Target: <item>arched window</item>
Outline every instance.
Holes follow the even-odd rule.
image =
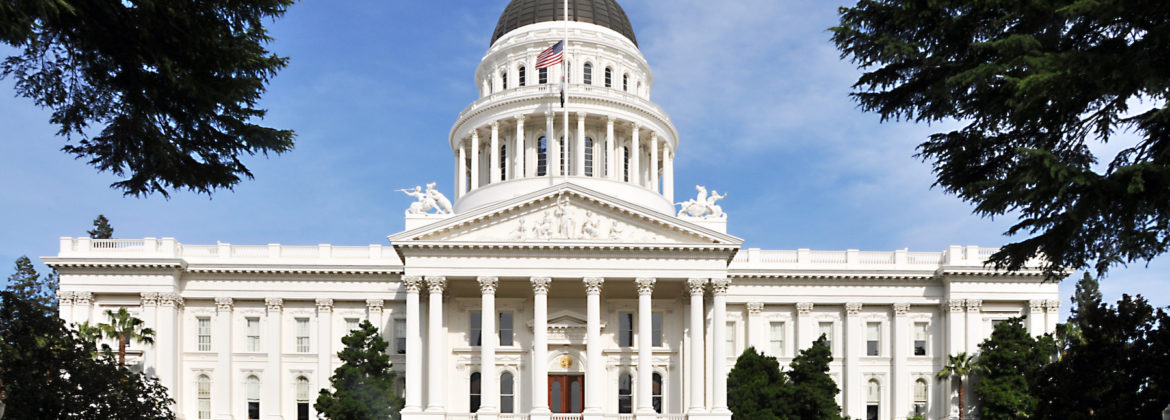
[[[500,377],[500,413],[514,413],[514,380],[512,373],[508,372],[504,372]]]
[[[866,420],[879,420],[881,393],[880,385],[876,379],[871,379],[867,385],[867,391]]]
[[[476,413],[480,407],[481,403],[481,374],[478,372],[473,372],[470,377],[470,384],[469,395],[470,404],[469,411],[472,413]]]
[[[604,72],[604,84],[606,88],[611,88],[612,86],[612,72],[613,74],[612,68],[607,67]]]
[[[310,420],[309,405],[311,394],[310,382],[306,377],[301,376],[296,379],[296,385],[295,389],[296,393],[296,398],[297,420]]]
[[[245,389],[247,405],[247,415],[249,420],[256,420],[260,419],[260,380],[255,376],[249,376],[246,380],[246,385]]]
[[[502,89],[504,90],[508,89],[508,76],[506,71],[504,71],[500,73],[500,77],[502,81]]]
[[[623,147],[623,178],[625,182],[630,182],[630,152],[629,147]]]
[[[548,69],[546,68],[542,68],[538,69],[538,79],[539,84],[547,84],[548,82]]]
[[[594,163],[594,145],[592,137],[585,137],[585,175],[590,177],[594,175],[594,169],[593,171]]]
[[[619,413],[632,413],[632,376],[628,373],[623,373],[619,376],[618,393],[618,403]]]
[[[507,149],[507,145],[500,145],[499,162],[500,180],[503,181],[507,179],[507,164],[508,158]]]
[[[652,374],[652,389],[651,393],[652,397],[652,405],[656,413],[662,413],[663,397],[663,383],[662,376],[656,372]]]
[[[628,73],[623,75],[622,84],[623,82],[622,87],[623,91],[628,91],[629,83],[629,77]]]
[[[914,414],[917,416],[925,416],[927,411],[928,391],[928,385],[925,379],[920,378],[915,382],[914,389]]]
[[[548,146],[547,137],[541,136],[538,141],[537,160],[537,176],[545,176],[547,173],[547,158]]]
[[[589,63],[586,63],[583,68],[583,83],[587,85],[592,85],[592,70],[593,66]]]
[[[520,66],[518,69],[518,82],[519,86],[526,86],[526,70],[525,66]]]
[[[211,383],[210,378],[206,375],[200,375],[197,380],[198,419],[211,419]]]
[[[487,93],[489,94],[494,93],[492,80],[489,79],[487,82]]]

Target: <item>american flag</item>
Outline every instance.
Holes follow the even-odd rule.
[[[563,58],[563,41],[560,41],[540,53],[537,58],[536,69],[542,69],[547,68],[561,63]]]

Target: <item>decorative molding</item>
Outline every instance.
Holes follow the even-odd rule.
[[[73,305],[74,300],[74,292],[70,291],[62,291],[58,290],[57,294],[59,306]],[[156,295],[156,300],[157,298],[157,292]]]
[[[811,302],[796,302],[796,308],[799,315],[810,315],[815,305]]]
[[[428,286],[429,292],[432,294],[442,294],[445,288],[446,282],[447,281],[445,276],[426,276],[425,280]]]
[[[265,299],[265,304],[268,311],[274,312],[278,312],[282,310],[284,305],[282,298],[276,297],[270,297]]]
[[[144,307],[152,307],[158,305],[159,294],[156,292],[140,292],[141,305]],[[64,304],[63,300],[61,304]]]
[[[982,299],[966,299],[966,307],[968,312],[980,312],[982,305]]]
[[[764,304],[761,302],[746,302],[746,308],[750,316],[751,315],[759,315],[762,311]]]
[[[547,295],[552,281],[551,277],[531,277],[530,281],[532,285],[534,294],[543,295]]]
[[[862,307],[862,303],[853,302],[849,302],[844,304],[846,314],[850,316],[854,316],[860,314]]]
[[[159,294],[159,302],[160,306],[178,307],[182,307],[184,303],[184,299],[179,293],[173,292],[165,292]]]
[[[1044,308],[1046,301],[1039,299],[1028,300],[1030,314],[1031,313],[1040,313],[1044,312]]]
[[[951,299],[943,303],[944,309],[950,312],[954,313],[963,312],[964,300],[960,299]]]
[[[911,306],[909,303],[893,303],[893,309],[896,316],[903,316],[908,314]]]
[[[319,312],[332,312],[334,308],[334,303],[333,299],[329,298],[316,298],[316,307]]]
[[[693,296],[696,295],[702,296],[705,292],[705,287],[709,279],[703,278],[691,278],[687,280],[687,285],[689,292],[689,294]]]
[[[371,298],[366,300],[366,305],[369,312],[382,312],[384,308],[384,299],[375,299]]]
[[[479,276],[477,279],[478,284],[480,285],[481,293],[485,295],[494,295],[498,287],[498,277],[492,276]]]
[[[418,293],[423,285],[423,278],[420,276],[402,276],[401,281],[408,293]]]
[[[216,307],[218,311],[223,311],[228,312],[232,311],[234,304],[232,298],[228,297],[216,297],[215,299]]]
[[[602,286],[604,282],[604,278],[600,277],[585,277],[583,280],[586,289],[587,295],[599,295],[601,291]]]
[[[92,292],[74,292],[74,301],[75,305],[83,305],[83,306],[92,304],[93,295]]]
[[[728,289],[731,282],[731,280],[727,278],[713,278],[710,282],[712,293],[715,295],[726,295]]]
[[[1051,299],[1053,300],[1045,300],[1045,306],[1048,313],[1058,313],[1060,305],[1060,300]]]
[[[639,296],[646,295],[651,295],[653,291],[656,282],[656,278],[650,277],[641,277],[634,280],[637,290]]]

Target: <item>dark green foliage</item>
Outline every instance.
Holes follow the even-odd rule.
[[[1022,322],[1022,318],[1012,318],[996,325],[991,336],[979,346],[981,350],[978,365],[981,380],[975,382],[974,391],[981,403],[979,410],[981,419],[992,420],[1027,419],[1035,414],[1036,400],[1028,380],[1051,359],[1051,348],[1043,348],[1038,341],[1029,334]]]
[[[919,146],[919,157],[932,163],[939,187],[975,205],[975,212],[988,217],[1019,214],[1020,220],[1006,233],[1032,236],[1006,246],[990,258],[997,268],[1019,269],[1035,256],[1043,256],[1050,274],[1057,277],[1066,269],[1093,268],[1104,274],[1112,265],[1153,259],[1170,248],[1170,60],[1170,2],[1163,0],[929,1],[859,0],[855,6],[840,9],[840,26],[831,29],[837,49],[866,72],[855,82],[853,96],[864,110],[879,113],[883,119],[904,119],[923,122],[959,121],[963,128],[935,134]],[[1121,150],[1114,156],[1104,155],[1101,167],[1089,144],[1127,141],[1116,134],[1132,132],[1136,140],[1109,148]]]
[[[30,259],[25,255],[16,260],[14,273],[9,276],[6,290],[13,293],[21,299],[30,301],[46,306],[49,310],[56,311],[58,306],[56,291],[58,287],[58,280],[55,272],[42,276],[36,271]]]
[[[791,369],[787,374],[793,385],[793,396],[791,404],[796,419],[823,419],[832,420],[841,419],[841,409],[835,399],[839,391],[837,385],[828,374],[829,364],[833,359],[826,338],[823,334],[810,348],[801,351],[793,360],[790,365]]]
[[[1125,295],[1113,306],[1104,303],[1096,280],[1087,275],[1077,285],[1069,321],[1058,329],[1059,359],[1037,372],[1034,380],[1037,398],[1037,417],[1069,420],[1102,418],[1159,419],[1161,411],[1170,403],[1170,319],[1165,310],[1152,308],[1144,298]]]
[[[343,364],[337,368],[331,379],[334,392],[322,388],[314,408],[326,418],[333,420],[385,420],[398,413],[403,404],[403,400],[394,394],[393,386],[395,378],[388,356],[385,352],[389,344],[378,334],[377,327],[367,321],[363,321],[358,328],[342,339],[345,348],[338,353]]]
[[[243,177],[253,177],[240,158],[256,154],[281,153],[292,149],[294,132],[252,124],[267,113],[256,107],[267,83],[288,61],[264,49],[270,40],[263,21],[281,16],[295,0],[241,0],[169,1],[147,0],[30,0],[0,2],[0,42],[19,48],[20,54],[7,58],[0,70],[0,77],[14,77],[17,93],[52,111],[50,122],[59,126],[59,133],[69,139],[63,151],[124,179],[112,185],[131,196],[185,189],[207,193],[218,188],[233,188]]]
[[[87,231],[91,239],[112,239],[114,231],[107,218],[103,215],[99,214],[99,216],[93,221],[94,229]]]
[[[12,293],[0,291],[0,380],[7,395],[5,420],[35,420],[50,419],[73,420],[121,419],[134,420],[165,420],[174,419],[166,389],[156,380],[123,367],[110,357],[97,353],[93,343],[81,340],[68,330],[56,314],[40,304],[23,299]]]
[[[789,405],[794,392],[793,385],[788,382],[786,375],[782,373],[776,358],[758,353],[754,347],[749,347],[737,360],[735,367],[728,374],[728,405],[733,414],[733,420],[778,420],[792,418],[794,413]]]
[[[967,411],[965,390],[964,383],[971,375],[979,370],[974,358],[964,352],[953,355],[948,355],[948,359],[947,363],[940,371],[936,373],[936,379],[942,381],[949,380],[953,381],[958,395],[958,414],[959,420],[963,420]]]

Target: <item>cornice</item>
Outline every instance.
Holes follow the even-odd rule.
[[[305,265],[274,264],[268,265],[242,264],[240,265],[206,265],[190,266],[185,270],[190,273],[210,273],[214,274],[223,273],[268,274],[332,274],[355,275],[382,275],[401,274],[405,271],[402,265],[392,266],[367,266]]]
[[[48,266],[54,268],[136,268],[185,269],[188,265],[185,260],[177,258],[116,258],[112,257],[104,258],[79,258],[57,257],[41,257],[42,261]]]

